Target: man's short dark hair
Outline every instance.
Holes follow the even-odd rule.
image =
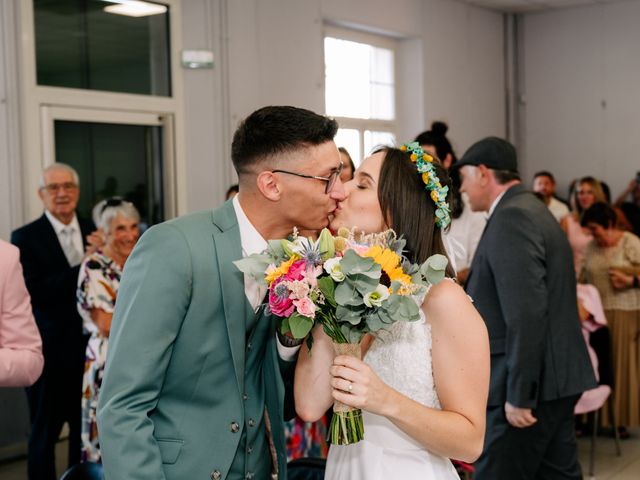
[[[534,180],[539,177],[548,177],[555,185],[555,179],[551,172],[547,171],[540,171],[536,173],[535,173],[533,178]]]
[[[511,170],[498,170],[492,169],[495,178],[497,183],[503,185],[511,181],[516,180],[521,180],[519,173]]]
[[[232,160],[237,173],[247,173],[251,166],[267,157],[287,153],[305,147],[318,145],[333,140],[338,128],[337,122],[333,119],[320,115],[308,110],[290,106],[267,106],[255,111],[242,121],[234,134],[232,145]]]

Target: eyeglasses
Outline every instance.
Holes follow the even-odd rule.
[[[112,197],[107,199],[106,199],[104,204],[101,209],[101,214],[109,207],[114,207],[122,205],[124,202],[121,198],[117,197]]]
[[[46,185],[41,188],[45,190],[50,194],[54,194],[61,190],[69,191],[74,190],[78,188],[78,184],[71,182],[66,182],[60,184],[54,183]]]
[[[309,175],[283,170],[273,170],[272,173],[283,173],[300,177],[305,178],[321,180],[326,182],[325,194],[328,194],[332,189],[336,181],[339,177],[342,171],[344,166],[343,162],[340,162],[340,166],[327,177]]]

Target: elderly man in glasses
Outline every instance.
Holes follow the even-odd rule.
[[[86,337],[83,333],[82,322],[76,307],[76,288],[80,266],[85,250],[85,239],[94,229],[93,222],[76,217],[76,208],[79,197],[79,185],[78,174],[68,165],[56,163],[43,170],[38,194],[43,203],[44,213],[40,218],[14,231],[10,240],[20,249],[20,259],[36,322],[42,338],[45,363],[43,373],[37,382],[27,390],[31,422],[31,431],[28,447],[28,479],[33,480],[52,480],[56,478],[55,465],[55,445],[65,421],[69,426],[69,466],[80,461],[80,406]]]

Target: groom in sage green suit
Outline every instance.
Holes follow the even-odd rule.
[[[216,210],[192,214],[152,227],[142,237],[127,262],[121,282],[111,332],[105,375],[99,400],[98,429],[106,480],[169,479],[173,480],[242,479],[286,479],[286,460],[283,421],[293,415],[290,390],[299,343],[279,332],[276,318],[266,314],[261,304],[267,289],[237,270],[232,261],[266,249],[266,240],[287,237],[295,226],[302,230],[318,230],[328,225],[328,218],[345,195],[340,179],[341,159],[333,139],[338,126],[334,120],[295,107],[265,107],[251,114],[239,126],[233,138],[232,159],[239,178],[240,194]]]

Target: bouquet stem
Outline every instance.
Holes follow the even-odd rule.
[[[362,416],[362,411],[344,404],[336,400],[333,406],[333,415],[329,431],[329,440],[331,444],[340,445],[347,445],[359,442],[364,438],[364,430]],[[360,344],[346,343],[339,343],[333,342],[334,352],[338,355],[349,355],[361,359],[361,354]]]

